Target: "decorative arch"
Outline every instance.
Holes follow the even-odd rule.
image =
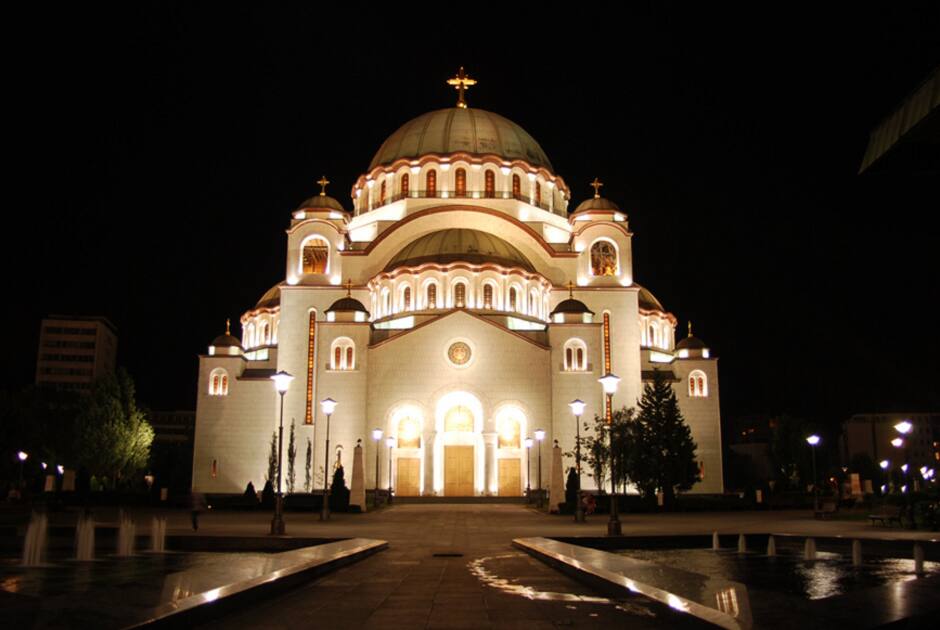
[[[440,308],[440,292],[439,283],[436,279],[430,278],[424,284],[424,304],[424,308],[433,310],[434,309]]]
[[[702,370],[693,370],[689,376],[689,397],[708,397],[708,385],[707,376]]]
[[[467,197],[467,172],[463,167],[455,169],[455,197]]]
[[[468,306],[469,292],[469,280],[461,276],[460,276],[453,279],[451,285],[451,303],[454,308],[464,308]]]
[[[215,368],[210,372],[208,386],[208,394],[211,396],[228,396],[229,378],[227,371],[222,368]]]
[[[349,371],[354,370],[356,366],[355,361],[355,344],[353,340],[347,337],[339,337],[332,342],[331,346],[330,361],[331,369],[335,371]]]
[[[435,169],[431,169],[426,172],[425,179],[425,184],[426,196],[431,197],[437,197],[437,173]]]
[[[402,197],[407,197],[409,194],[410,176],[407,172],[403,173],[400,179],[400,193]]]
[[[330,270],[330,243],[324,236],[317,234],[307,236],[302,242],[300,249],[300,258],[298,266],[298,273],[303,274],[328,274]]]
[[[586,371],[588,367],[587,354],[587,347],[583,340],[576,338],[572,338],[567,340],[564,346],[564,367],[565,371]]]
[[[494,280],[490,279],[483,280],[482,289],[483,293],[482,298],[482,307],[485,309],[494,309],[498,308],[498,285]]]
[[[489,198],[493,198],[496,196],[495,189],[495,172],[491,169],[486,169],[484,175],[484,197]]]
[[[468,410],[472,419],[470,432],[479,433],[483,431],[483,409],[482,404],[478,398],[472,394],[462,391],[455,391],[442,396],[435,407],[435,427],[437,432],[442,433],[447,432],[446,425],[446,416],[452,409],[460,407]],[[458,419],[452,416],[452,422]]]

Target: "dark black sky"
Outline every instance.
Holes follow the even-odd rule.
[[[48,312],[104,313],[120,327],[120,362],[133,372],[142,401],[156,408],[193,407],[198,352],[283,275],[288,214],[327,173],[333,195],[348,203],[348,190],[386,136],[411,117],[455,102],[444,82],[462,64],[480,83],[469,95],[471,105],[503,114],[526,128],[541,144],[579,202],[592,192],[586,184],[597,175],[607,184],[603,192],[628,211],[634,233],[635,275],[684,323],[688,318],[720,358],[724,416],[786,410],[830,422],[866,410],[940,408],[937,319],[937,177],[897,175],[856,176],[869,131],[940,62],[939,11],[895,5],[870,12],[853,5],[826,15],[818,5],[718,10],[657,3],[655,12],[613,13],[603,6],[547,10],[544,20],[497,5],[469,5],[454,16],[413,5],[370,4],[333,16],[312,3],[305,9],[146,5],[101,9],[84,5],[78,9],[9,15],[6,82],[9,194],[5,203],[4,260],[7,302],[1,318],[7,344],[2,381],[14,387],[33,380],[39,319]]]

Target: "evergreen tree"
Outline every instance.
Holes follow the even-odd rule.
[[[312,444],[309,438],[307,440],[306,460],[305,467],[305,477],[304,488],[307,493],[311,492],[312,486]]]
[[[287,481],[286,480],[287,492],[290,494],[294,492],[295,482],[296,478],[295,469],[296,448],[295,439],[295,422],[292,418],[289,436]]]
[[[272,438],[271,442],[268,463],[268,467],[265,479],[273,485],[276,481],[278,459],[277,444],[277,433],[272,431]]]
[[[110,479],[113,488],[119,479],[127,479],[144,469],[147,464],[154,433],[143,412],[136,406],[134,382],[126,371],[120,368],[116,373],[105,376],[96,381],[89,395],[83,399],[81,409],[76,419],[75,433],[76,439],[76,461],[93,475]]]
[[[625,454],[625,468],[628,478],[648,497],[655,495],[657,491],[662,491],[667,504],[671,503],[677,490],[689,490],[698,479],[698,467],[695,458],[696,445],[681,413],[672,385],[663,373],[656,371],[653,382],[645,384],[642,398],[639,402],[639,413],[629,429],[627,440],[631,445]]]

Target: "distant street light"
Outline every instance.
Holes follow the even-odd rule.
[[[891,440],[892,447],[893,446],[899,448],[903,446],[904,445],[904,441],[902,438],[898,437]]]
[[[321,408],[327,419],[326,440],[324,466],[324,484],[323,499],[321,513],[321,521],[329,520],[330,516],[328,501],[329,499],[329,472],[330,452],[329,448],[330,442],[330,419],[338,403],[331,398],[327,398],[321,401]]]
[[[389,435],[386,439],[388,450],[389,473],[388,476],[388,503],[391,503],[393,487],[392,483],[393,461],[393,449],[396,443],[396,437]]]
[[[535,437],[538,443],[538,493],[539,491],[538,505],[539,509],[543,507],[542,475],[541,474],[542,469],[541,462],[541,444],[545,437],[545,432],[542,428],[535,431]]]
[[[580,432],[580,419],[584,412],[586,406],[584,402],[579,399],[574,399],[569,405],[576,419],[576,447],[575,451],[576,465],[576,475],[575,498],[576,503],[575,518],[575,522],[585,522],[585,517],[581,497],[581,488],[580,484],[581,476]]]
[[[531,474],[530,455],[530,450],[534,443],[533,438],[529,437],[526,437],[524,442],[526,450],[526,497],[527,503],[530,503],[531,497],[530,478]]]
[[[901,422],[900,422],[894,426],[895,430],[904,435],[908,434],[912,430],[913,426],[911,422],[906,420]]]
[[[882,460],[879,464],[879,465],[884,471],[888,468],[890,464],[889,460]]]
[[[612,425],[613,408],[612,401],[613,396],[616,392],[620,379],[621,378],[611,373],[607,373],[598,380],[602,385],[607,398],[607,408],[611,411],[610,415],[607,419],[608,427],[610,450],[610,462],[611,478],[610,517],[608,523],[608,536],[619,536],[622,534],[618,511],[619,509],[616,492],[616,479],[614,463],[615,462]]]
[[[25,451],[20,451],[16,454],[19,461],[19,486],[21,489],[24,485],[24,462],[28,459],[28,455]]]
[[[821,439],[819,435],[813,434],[806,438],[807,443],[812,447],[813,478],[814,500],[814,511],[818,512],[819,508],[818,499],[818,490],[816,464],[816,446],[820,443]]]
[[[271,378],[280,397],[280,406],[277,463],[277,487],[274,517],[271,523],[271,535],[285,535],[285,525],[283,517],[282,472],[283,435],[284,397],[294,377],[285,371],[281,371],[271,376]]]
[[[372,431],[372,436],[375,443],[375,449],[376,453],[375,462],[375,478],[374,501],[374,505],[378,506],[379,470],[379,452],[380,450],[379,443],[383,435],[383,431],[379,428],[377,428]]]

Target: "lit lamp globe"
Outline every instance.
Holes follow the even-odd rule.
[[[535,432],[535,439],[539,441],[540,442],[544,440],[546,433],[543,429],[537,429]]]
[[[377,428],[372,431],[372,435],[373,439],[377,442],[381,439],[383,435],[383,431],[379,428]]]
[[[331,398],[328,398],[321,401],[321,408],[324,414],[328,416],[332,415],[335,409],[338,404],[339,403]]]
[[[899,448],[903,446],[904,442],[902,438],[898,437],[891,440],[892,447],[893,446]]]
[[[524,443],[526,448],[530,448],[534,445],[534,441],[532,437],[529,437],[525,438]]]
[[[597,380],[602,384],[605,394],[612,396],[616,393],[617,387],[621,378],[611,373],[608,373]]]
[[[889,460],[882,460],[879,462],[879,466],[884,470],[888,468],[890,464]]]
[[[586,405],[584,402],[579,399],[577,399],[569,403],[569,405],[574,415],[579,417],[583,415]]]
[[[807,443],[814,447],[818,445],[819,444],[821,440],[820,436],[814,434],[809,436],[806,439]]]
[[[28,459],[28,455],[27,453],[23,451],[19,451],[17,454],[19,461],[24,462]]]
[[[913,426],[911,422],[906,420],[901,422],[900,422],[894,426],[895,430],[904,435],[908,434],[912,430]]]
[[[386,439],[386,443],[389,448],[393,448],[395,445],[396,441],[395,437],[389,435]]]
[[[284,371],[281,371],[270,377],[274,382],[275,387],[278,393],[284,394],[288,389],[291,382],[294,378],[292,375]]]

